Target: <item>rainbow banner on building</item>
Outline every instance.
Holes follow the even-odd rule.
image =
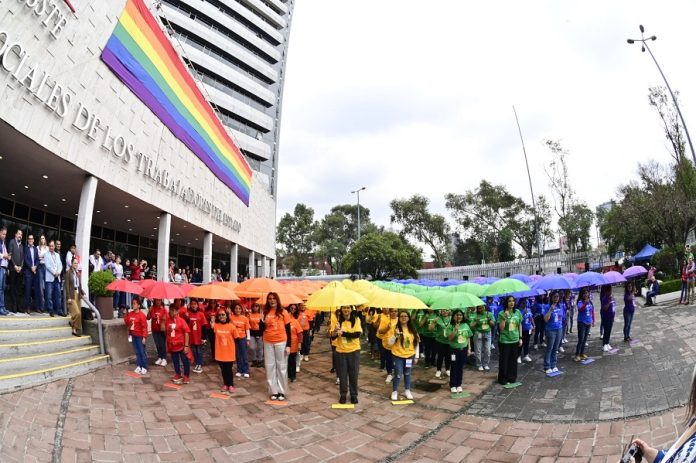
[[[237,196],[248,206],[250,194],[252,171],[239,149],[233,142],[209,104],[201,93],[188,70],[142,0],[127,0],[127,4],[101,56],[102,60],[169,129],[179,139],[207,165],[217,178],[234,191]]]

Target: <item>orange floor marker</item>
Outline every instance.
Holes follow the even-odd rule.
[[[269,405],[278,406],[285,406],[289,405],[288,401],[281,401],[267,400],[265,403]]]
[[[137,373],[133,372],[126,372],[126,376],[128,376],[134,378],[141,378],[141,375]]]
[[[165,383],[163,386],[168,388],[175,389],[177,390],[181,388],[181,386],[173,383]]]
[[[212,398],[216,398],[226,400],[230,398],[229,395],[221,393],[211,393],[209,397]]]

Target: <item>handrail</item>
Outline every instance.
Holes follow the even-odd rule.
[[[98,310],[88,299],[83,296],[81,301],[85,302],[95,316],[98,322],[98,331],[99,337],[100,351],[101,355],[105,355],[105,349],[103,337],[103,330],[102,319],[100,314]]]

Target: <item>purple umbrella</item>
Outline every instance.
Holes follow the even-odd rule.
[[[576,285],[571,281],[567,279],[560,275],[555,274],[551,274],[544,277],[532,284],[531,289],[552,290],[561,290],[574,289]]]
[[[545,292],[544,290],[540,289],[529,289],[531,290],[514,293],[510,294],[517,298],[529,297],[533,297],[544,294]]]
[[[646,275],[649,271],[642,266],[638,265],[634,265],[623,272],[623,276],[627,279],[640,277]]]
[[[528,275],[522,274],[514,274],[509,277],[511,278],[516,279],[526,284],[528,284],[532,281]]]
[[[603,275],[607,281],[611,284],[616,284],[626,282],[626,278],[620,273],[616,271],[610,271],[603,274]]]
[[[575,283],[576,287],[579,288],[590,286],[600,286],[610,284],[606,278],[603,275],[596,272],[590,272],[586,272],[580,275],[576,278]]]
[[[578,276],[578,274],[573,272],[571,272],[563,274],[564,277],[570,279],[574,281]]]
[[[529,277],[532,282],[535,282],[540,280],[544,277],[541,275],[533,274],[535,275],[530,275]]]

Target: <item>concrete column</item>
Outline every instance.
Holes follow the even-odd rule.
[[[271,278],[275,279],[277,275],[276,274],[276,259],[270,259],[270,278]]]
[[[88,281],[89,273],[89,263],[90,247],[91,229],[93,218],[94,205],[98,181],[97,177],[89,176],[84,179],[82,187],[79,206],[76,233],[76,248],[81,260],[82,270],[81,279],[82,287],[87,297],[89,297]]]
[[[171,223],[171,215],[165,212],[161,212],[160,215],[158,231],[158,241],[157,264],[157,281],[168,281],[168,276],[170,245]]]
[[[211,282],[212,268],[212,254],[213,234],[210,232],[206,232],[204,236],[203,245],[203,267],[202,271],[203,275],[203,283],[205,284]]]
[[[256,263],[255,252],[250,250],[249,255],[249,278],[254,278],[256,275]]]
[[[267,257],[263,255],[262,260],[262,273],[263,277],[268,278],[269,276],[269,261]]]
[[[237,280],[237,276],[239,272],[238,269],[238,253],[239,247],[237,243],[232,243],[231,247],[230,258],[230,280],[236,282]]]

